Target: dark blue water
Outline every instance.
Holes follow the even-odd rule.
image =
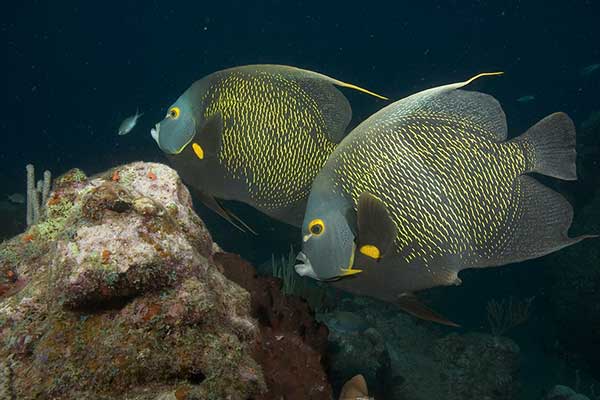
[[[600,1],[476,1],[398,2],[346,1],[342,2],[276,1],[262,2],[232,1],[172,2],[151,0],[143,2],[125,1],[84,2],[76,1],[22,1],[4,7],[0,19],[1,70],[0,125],[2,142],[0,154],[1,195],[24,191],[25,164],[30,163],[58,174],[76,166],[92,173],[132,160],[166,161],[148,132],[164,116],[166,109],[192,82],[212,72],[231,66],[258,63],[287,64],[318,71],[397,99],[424,88],[463,80],[482,71],[505,71],[505,76],[482,79],[469,88],[493,94],[502,104],[508,116],[510,135],[515,136],[552,111],[566,111],[579,127],[600,105],[600,70],[584,75],[581,68],[600,62]],[[524,348],[525,364],[534,377],[543,373],[541,353],[560,358],[566,351],[576,362],[572,370],[584,370],[600,379],[600,347],[595,358],[584,357],[584,346],[553,352],[561,322],[552,312],[553,281],[544,272],[551,260],[544,259],[500,269],[469,272],[462,288],[434,293],[443,312],[472,329],[481,328],[486,302],[490,297],[536,297],[536,313],[529,327],[516,332]],[[257,262],[268,258],[272,252],[285,252],[291,243],[298,245],[298,232],[240,206],[251,223],[261,226],[260,238],[241,235],[202,207],[200,211],[223,246]],[[579,183],[548,182],[573,202],[576,213],[593,202],[593,194],[600,186],[599,127],[579,135]],[[346,92],[354,107],[354,125],[383,105],[363,96]],[[138,109],[145,114],[136,129],[127,136],[116,136],[119,123]],[[571,252],[574,264],[585,258],[593,244],[585,244]],[[576,330],[588,330],[600,322],[581,320]],[[532,101],[516,101],[524,96],[535,96]],[[4,237],[18,232],[3,232]]]

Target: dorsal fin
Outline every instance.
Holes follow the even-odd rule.
[[[296,67],[286,66],[277,66],[285,69],[291,73],[309,78],[317,79],[325,81],[337,86],[343,87],[355,90],[373,96],[382,100],[390,100],[386,97],[378,94],[366,89],[350,83],[344,82],[326,75],[317,72],[301,69]]]
[[[352,109],[350,104],[346,97],[335,87],[328,82],[321,80],[304,78],[296,80],[297,84],[301,86],[305,92],[309,93],[312,100],[316,102],[325,122],[326,128],[324,133],[327,138],[335,143],[339,143],[348,133],[348,126],[352,117]]]
[[[302,87],[318,105],[320,111],[325,121],[326,129],[325,135],[334,143],[339,143],[347,134],[347,127],[350,122],[352,115],[352,109],[346,97],[335,86],[343,87],[355,90],[375,97],[381,99],[388,100],[385,97],[358,86],[335,79],[323,74],[290,66],[280,65],[266,65],[251,65],[232,68],[252,73],[263,72],[277,74],[286,78],[294,81]]]
[[[324,117],[328,126],[327,135],[334,143],[338,143],[345,137],[347,133],[346,129],[352,117],[352,110],[347,98],[333,85],[352,89],[370,95],[383,100],[389,100],[387,98],[361,87],[332,78],[326,75],[311,71],[299,69],[294,67],[285,67],[285,71],[297,80],[312,96],[320,106]]]
[[[348,83],[331,78],[330,78],[332,82],[336,85],[343,87],[352,89],[363,93],[368,94],[382,100],[388,100],[390,99],[386,97],[378,94],[366,89],[350,83]]]
[[[492,96],[479,92],[458,90],[481,76],[498,75],[503,73],[497,72],[495,73],[483,73],[465,81],[432,88],[422,91],[400,100],[389,106],[387,112],[393,112],[395,116],[407,116],[422,113],[437,113],[450,116],[456,116],[478,128],[472,130],[495,142],[500,142],[506,140],[507,134],[507,125],[505,113],[497,100]]]

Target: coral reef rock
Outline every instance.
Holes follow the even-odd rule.
[[[454,400],[473,399],[506,400],[518,398],[519,347],[510,339],[486,334],[471,333],[467,334],[447,333],[453,331],[411,318],[393,305],[366,298],[356,297],[347,297],[340,300],[337,312],[317,314],[317,318],[329,327],[330,366],[329,370],[333,386],[339,390],[344,382],[360,371],[368,383],[370,395],[379,400],[422,400],[441,399]]]
[[[224,276],[222,265],[214,261],[218,249],[203,223],[193,211],[190,194],[172,168],[159,164],[138,162],[118,167],[89,178],[80,170],[73,170],[58,178],[48,199],[42,219],[22,234],[0,244],[0,397],[20,399],[46,398],[61,399],[279,399],[277,392],[266,385],[264,371],[279,370],[282,377],[294,373],[272,359],[262,367],[257,349],[262,347],[294,360],[317,359],[319,355],[301,334],[280,340],[277,328],[261,327],[253,316],[264,312],[253,310],[255,301],[249,292]],[[293,393],[306,383],[293,380],[287,382],[287,393]],[[296,321],[285,322],[286,316],[280,316],[286,333],[299,327]],[[310,316],[305,311],[305,336],[312,334]],[[316,380],[323,387],[320,394],[327,394],[330,389],[326,382]],[[315,379],[322,368],[313,362]],[[277,299],[277,290],[273,287],[270,296]],[[274,335],[265,335],[266,329],[273,329]],[[301,398],[326,398],[316,395]]]
[[[544,400],[591,400],[587,396],[577,393],[573,390],[567,386],[557,385],[549,391],[549,392],[544,398]]]
[[[321,359],[327,348],[327,330],[325,326],[315,322],[306,302],[295,296],[283,296],[281,289],[281,280],[274,278],[258,277],[254,268],[238,256],[231,254],[215,254],[215,260],[222,265],[226,276],[252,293],[251,310],[260,323],[260,339],[255,348],[254,357],[262,366],[269,391],[268,395],[256,396],[257,400],[275,399],[298,400],[330,400],[332,396],[331,388],[321,365]]]

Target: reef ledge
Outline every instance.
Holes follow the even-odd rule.
[[[76,169],[56,179],[45,206],[45,216],[25,232],[0,245],[0,399],[54,398],[59,399],[280,399],[329,399],[333,396],[320,360],[326,347],[327,329],[316,322],[303,301],[281,295],[280,284],[276,280],[257,277],[252,266],[236,255],[224,253],[213,241],[203,222],[193,210],[191,197],[174,170],[163,164],[135,162],[89,177]]]

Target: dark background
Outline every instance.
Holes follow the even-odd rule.
[[[469,87],[495,95],[501,101],[508,116],[510,135],[517,135],[544,116],[555,111],[566,111],[579,125],[595,110],[600,110],[600,70],[583,77],[580,69],[600,61],[600,1],[412,1],[263,1],[22,1],[3,7],[0,24],[1,64],[0,175],[3,185],[0,195],[25,191],[25,164],[33,162],[40,171],[47,168],[58,174],[77,166],[91,174],[131,160],[166,161],[148,132],[163,117],[167,108],[192,82],[216,70],[237,65],[257,63],[289,64],[317,71],[397,99],[424,88],[463,80],[482,71],[505,71],[505,76],[484,78]],[[464,287],[445,294],[446,313],[474,329],[483,323],[485,302],[491,296],[513,294],[526,298],[543,292],[540,260],[505,268],[467,272]],[[205,210],[200,209],[218,242],[256,262],[270,257],[271,252],[283,252],[299,239],[298,231],[273,223],[242,207],[242,211],[261,234],[257,237],[243,236]],[[578,184],[550,183],[568,196],[577,210],[586,203],[592,190],[598,186],[598,137],[578,136],[581,162],[586,164]],[[345,91],[354,106],[355,124],[385,104],[370,97]],[[134,131],[126,136],[116,136],[120,121],[138,109],[145,114]],[[536,96],[534,101],[518,103],[517,99],[527,95]]]
[[[24,191],[25,165],[30,162],[57,175],[75,166],[91,174],[131,160],[166,161],[148,132],[164,115],[167,108],[192,82],[218,69],[252,63],[273,63],[288,64],[315,70],[368,88],[396,99],[428,87],[464,80],[481,71],[505,71],[505,76],[482,79],[469,87],[496,95],[507,112],[511,134],[516,135],[550,112],[565,110],[579,123],[600,107],[600,70],[589,76],[579,74],[583,67],[600,62],[600,1],[459,2],[295,1],[148,1],[23,1],[3,10],[0,24],[2,67],[0,180],[4,183],[0,195]],[[354,125],[386,103],[345,90],[354,107]],[[126,136],[116,136],[119,123],[138,109],[145,114],[134,131]],[[239,237],[213,216],[201,210],[202,215],[219,228],[214,234],[220,242],[228,240],[219,233]],[[583,180],[578,187],[582,203],[595,182]],[[249,252],[263,242],[244,241]],[[516,99],[530,94],[536,98],[523,104]],[[277,233],[276,239],[291,237]],[[258,225],[270,224],[259,218]]]
[[[600,73],[584,78],[578,73],[582,67],[600,62],[600,1],[457,2],[297,1],[148,1],[16,1],[1,14],[2,84],[0,128],[2,132],[0,167],[7,191],[20,190],[27,161],[59,173],[77,165],[92,173],[131,159],[163,159],[148,131],[162,118],[167,108],[193,81],[221,68],[252,63],[284,63],[311,69],[399,98],[426,87],[462,80],[478,72],[501,70],[507,75],[479,82],[472,87],[494,94],[505,106],[513,135],[548,113],[563,109],[580,122],[599,106]],[[145,113],[136,130],[124,138],[115,135],[120,121],[138,108]],[[360,96],[354,115],[361,118],[383,105]],[[515,101],[523,95],[536,95],[536,100],[523,104]]]

